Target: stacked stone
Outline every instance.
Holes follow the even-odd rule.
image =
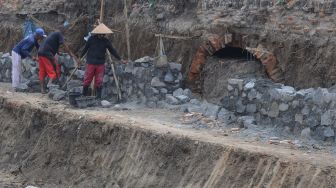
[[[261,79],[259,80],[230,79],[228,85],[229,95],[223,98],[222,103],[224,108],[234,112],[237,115],[241,116],[250,115],[254,116],[258,124],[271,125],[289,130],[295,133],[300,133],[300,131],[311,132],[311,135],[324,140],[334,140],[335,136],[336,120],[336,93],[330,90],[324,88],[312,89],[308,89],[296,91],[293,87],[285,86],[281,84],[276,84],[269,81]]]
[[[11,82],[11,67],[12,67],[10,55],[9,53],[5,54],[0,53],[0,81],[3,82]]]
[[[188,102],[191,98],[184,96],[186,95],[178,94],[173,95],[174,91],[180,88],[182,79],[181,68],[181,64],[173,63],[169,63],[167,67],[159,68],[154,67],[154,59],[149,57],[145,57],[140,59],[139,59],[134,62],[130,62],[126,65],[118,65],[116,69],[116,75],[120,81],[122,94],[124,100],[131,101],[136,101],[139,103],[144,104],[150,107],[156,107],[159,101],[166,101],[176,105]],[[105,85],[104,90],[104,94],[111,97],[116,98],[117,92],[112,70],[108,67],[104,80]]]

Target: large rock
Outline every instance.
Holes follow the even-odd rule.
[[[175,70],[176,71],[181,72],[182,66],[181,64],[177,63],[169,63],[169,66],[171,70]]]
[[[190,98],[188,96],[182,95],[176,96],[177,99],[183,104],[184,104],[190,101]]]
[[[48,97],[55,101],[59,101],[65,98],[66,94],[66,92],[62,90],[57,89],[54,89],[50,90],[50,91],[48,95],[50,96]]]
[[[204,115],[208,117],[213,119],[217,119],[220,108],[220,107],[214,104],[209,103],[205,101],[205,103],[204,101],[202,105],[203,113]]]
[[[155,61],[154,60],[154,59],[148,56],[144,56],[146,57],[143,57],[139,59],[135,60],[135,63],[147,63]]]
[[[180,103],[180,101],[173,96],[169,94],[167,94],[166,97],[166,101],[168,104],[175,105],[179,105]]]
[[[164,79],[165,82],[169,83],[173,83],[175,80],[173,74],[169,71],[168,71],[165,76]]]
[[[268,112],[268,116],[271,117],[278,117],[279,113],[279,105],[275,102],[273,102],[270,107],[270,108]]]
[[[227,110],[224,108],[223,108],[219,111],[218,115],[218,119],[217,117],[218,121],[219,121],[225,124],[230,124],[235,122],[237,118],[236,117],[233,112],[231,112]]]
[[[184,95],[184,90],[181,88],[178,89],[173,92],[173,96],[175,97],[179,96]]]
[[[85,71],[79,70],[78,69],[75,73],[75,74],[78,79],[83,79],[85,74]]]
[[[330,110],[326,112],[321,116],[321,125],[332,125],[333,123],[333,118],[335,115],[336,111],[330,111]]]
[[[162,83],[158,77],[154,77],[151,82],[151,86],[154,87],[165,87],[166,85],[163,81]]]
[[[241,90],[243,89],[243,86],[244,80],[240,79],[229,79],[228,82],[230,85],[234,85],[238,86],[238,89]]]

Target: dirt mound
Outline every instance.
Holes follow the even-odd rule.
[[[0,172],[0,181],[7,181],[7,185],[19,185],[14,181],[19,181],[23,185],[35,185],[43,187],[165,187],[282,187],[334,187],[336,183],[336,172],[334,158],[327,155],[313,155],[306,157],[299,152],[278,148],[270,148],[245,143],[228,139],[215,137],[205,134],[165,127],[142,118],[142,120],[132,120],[127,116],[123,116],[117,112],[104,114],[92,111],[74,111],[59,104],[49,103],[38,98],[26,96],[30,99],[11,99],[1,96],[0,105],[0,167],[5,171],[4,175],[11,173],[12,178],[3,178]]]

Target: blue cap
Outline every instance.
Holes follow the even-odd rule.
[[[37,28],[35,32],[36,34],[42,37],[46,37],[45,31],[41,28]]]

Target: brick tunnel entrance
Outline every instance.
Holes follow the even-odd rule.
[[[218,73],[215,72],[219,71],[217,78],[211,78],[212,81],[220,85],[223,85],[220,80],[221,74],[225,73],[228,76],[234,77],[248,75],[253,72],[257,76],[261,75],[269,78],[275,82],[280,83],[284,82],[283,73],[279,67],[276,57],[270,50],[264,48],[263,46],[259,45],[256,48],[242,47],[239,42],[233,42],[232,35],[218,36],[220,35],[210,35],[198,49],[192,61],[188,76],[188,86],[195,92],[203,95],[208,92],[206,83],[207,76],[212,77]],[[207,75],[208,66],[212,67],[212,73]],[[247,64],[241,67],[242,64]],[[223,80],[229,79],[227,77]]]
[[[225,47],[215,52],[212,56],[219,58],[223,58],[222,59],[226,58],[239,59],[252,60],[256,60],[254,54],[251,53],[246,50],[243,49],[238,47],[234,47],[227,45]]]

